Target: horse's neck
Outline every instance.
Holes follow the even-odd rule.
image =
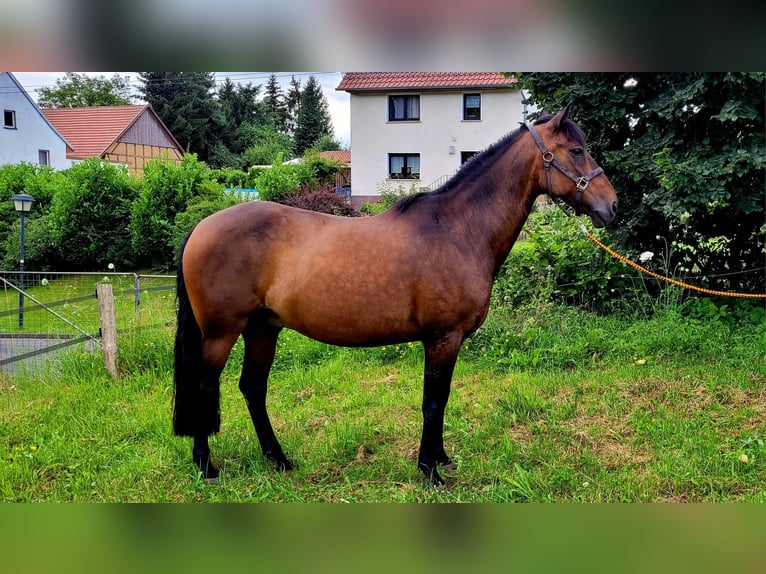
[[[528,217],[533,204],[540,191],[531,175],[531,164],[534,158],[518,144],[504,152],[502,156],[488,168],[485,176],[471,184],[471,188],[461,195],[465,217],[468,224],[474,227],[474,239],[480,238],[492,255],[492,271],[495,275],[505,260]]]

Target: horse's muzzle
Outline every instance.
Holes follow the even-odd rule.
[[[618,203],[616,199],[610,206],[592,209],[589,214],[593,223],[596,228],[602,228],[608,225],[615,219],[617,211]]]

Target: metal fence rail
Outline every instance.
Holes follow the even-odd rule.
[[[118,324],[124,325],[120,331],[136,328],[145,329],[153,325],[167,325],[167,316],[172,316],[174,304],[175,275],[167,275],[126,273],[93,273],[0,271],[0,367],[81,343],[88,343],[92,349],[100,344],[98,303],[95,290],[97,284],[107,282],[112,284],[117,305],[116,312]],[[161,309],[160,317],[146,317],[147,321],[142,321],[142,307],[147,301],[151,307],[147,312],[157,314],[157,308]]]

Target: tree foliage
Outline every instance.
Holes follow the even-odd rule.
[[[693,276],[715,288],[764,291],[764,190],[766,159],[764,140],[764,109],[766,74],[760,73],[586,73],[515,73],[533,104],[555,110],[573,101],[576,119],[587,135],[592,155],[606,171],[620,198],[620,217],[613,234],[631,253],[654,252],[654,265],[669,271]]]
[[[58,266],[61,261],[58,255],[59,251],[52,237],[48,215],[53,198],[57,192],[66,186],[67,172],[56,171],[49,167],[26,163],[6,165],[0,167],[0,202],[0,244],[5,249],[1,267],[14,270],[18,264],[20,247],[19,243],[20,219],[10,200],[13,194],[24,193],[31,195],[35,200],[32,211],[26,216],[26,225],[25,258],[29,269],[49,269]]]
[[[271,74],[264,90],[259,85],[235,83],[228,76],[216,90],[213,72],[142,72],[138,75],[142,82],[141,93],[186,151],[195,154],[213,168],[227,168],[246,169],[253,165],[267,165],[273,162],[280,153],[287,159],[301,155],[308,149],[326,150],[340,148],[338,142],[333,139],[333,129],[326,99],[316,78],[311,76],[304,87],[294,76],[286,93],[282,90],[276,74]]]
[[[272,73],[266,85],[266,90],[263,102],[268,118],[268,122],[277,132],[284,133],[288,131],[287,127],[289,114],[286,99],[277,77],[276,74]]]
[[[195,152],[202,161],[206,160],[224,122],[223,112],[214,98],[215,81],[213,72],[139,72],[138,75],[143,84],[139,89],[144,98],[154,109],[157,114],[186,152]]]
[[[333,135],[333,130],[327,101],[323,94],[319,83],[314,76],[310,76],[306,85],[302,90],[294,138],[294,147],[296,154],[301,155],[312,147],[322,136]]]
[[[118,261],[130,266],[131,261],[125,261],[126,254],[130,253],[130,234],[129,227],[131,207],[136,196],[136,189],[127,168],[106,163],[96,157],[79,163],[70,168],[63,186],[53,197],[49,218],[52,237],[60,252],[65,255],[69,269],[94,269],[106,267],[108,263]]]
[[[131,243],[135,256],[141,264],[159,268],[168,268],[172,266],[175,254],[167,248],[173,241],[173,228],[177,214],[185,210],[192,199],[201,195],[201,186],[208,178],[206,167],[194,154],[186,154],[181,163],[177,165],[170,161],[159,159],[152,161],[145,165],[140,195],[134,203],[130,219],[130,227]]]
[[[132,103],[132,91],[129,81],[129,77],[115,74],[110,79],[103,76],[93,77],[73,72],[67,72],[64,78],[57,79],[55,87],[42,87],[38,89],[38,103],[41,108],[76,108],[98,106],[109,106],[128,105]]]
[[[297,120],[300,111],[302,90],[301,81],[293,76],[292,75],[288,91],[285,96],[285,100],[287,115],[286,128],[289,135],[294,136],[297,125]]]
[[[273,163],[279,154],[289,158],[293,156],[293,142],[289,136],[275,129],[270,125],[266,124],[256,125],[248,124],[241,127],[239,133],[241,150],[241,167],[246,169],[254,165],[268,165]]]
[[[254,127],[267,124],[267,119],[264,105],[258,101],[260,87],[249,84],[235,84],[227,77],[217,92],[216,99],[222,113],[222,119],[217,140],[215,145],[224,147],[233,156],[231,160],[223,161],[219,158],[208,157],[208,162],[214,167],[234,166],[242,167],[242,161],[241,154],[252,145],[250,133]]]

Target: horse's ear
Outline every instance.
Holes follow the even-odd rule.
[[[554,130],[558,130],[562,128],[564,121],[568,118],[569,112],[573,104],[570,102],[561,110],[557,113],[551,121]]]

